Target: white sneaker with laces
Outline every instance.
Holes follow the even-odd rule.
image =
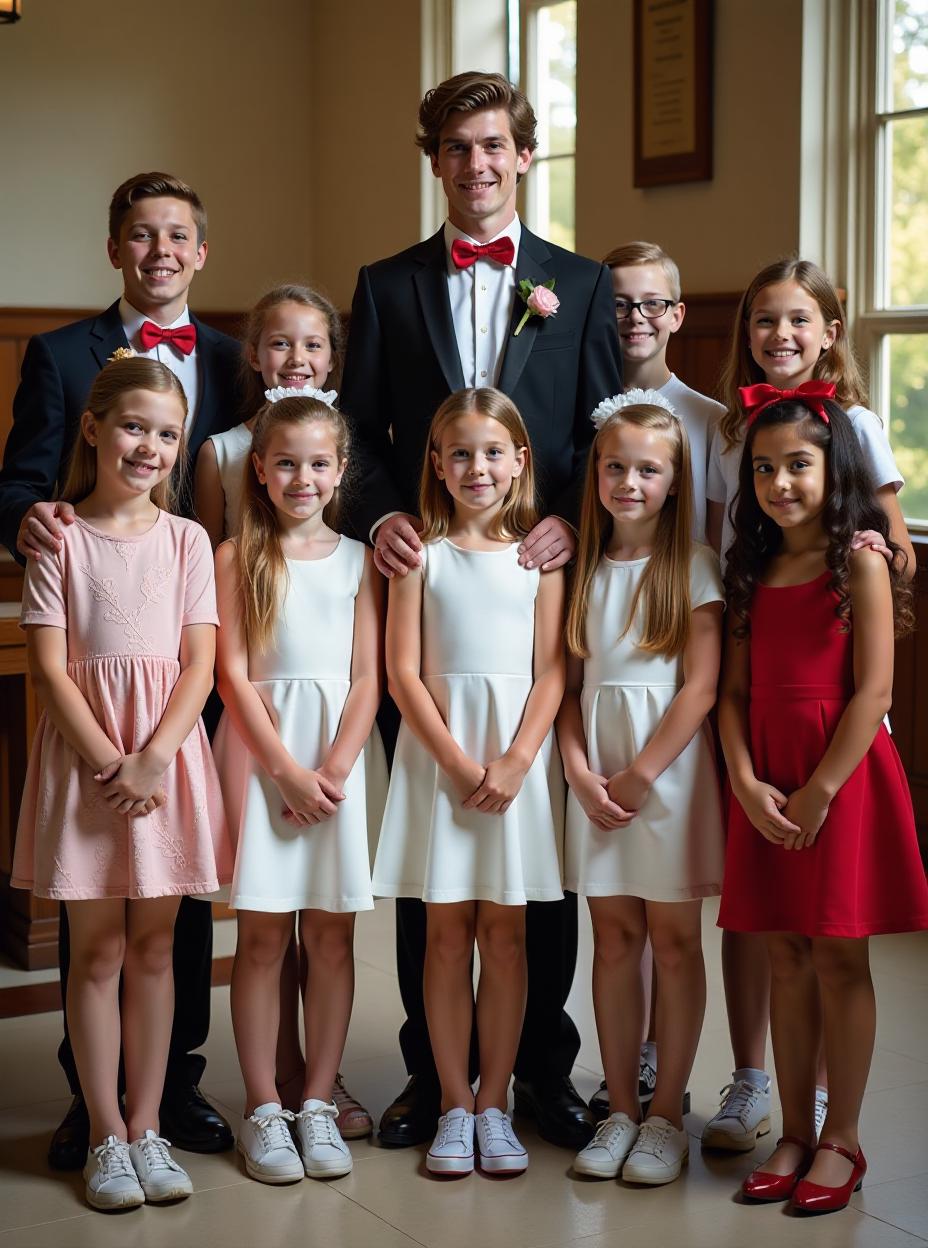
[[[707,1122],[703,1130],[701,1141],[703,1147],[722,1149],[732,1151],[748,1151],[756,1145],[757,1138],[770,1132],[770,1080],[761,1088],[744,1079],[738,1079],[723,1088],[720,1094],[722,1099],[719,1111]]]
[[[308,1099],[303,1104],[301,1110],[296,1116],[296,1126],[298,1145],[306,1175],[315,1178],[332,1178],[346,1175],[351,1172],[353,1164],[352,1156],[337,1127],[338,1105],[316,1099]]]
[[[574,1172],[588,1176],[602,1178],[616,1178],[638,1137],[639,1127],[626,1113],[618,1112],[612,1114],[599,1125],[591,1142],[577,1154],[573,1164]]]
[[[528,1165],[527,1152],[515,1134],[508,1114],[494,1107],[475,1115],[474,1122],[480,1165],[484,1171],[497,1174],[519,1174],[524,1172]]]
[[[687,1132],[676,1128],[667,1119],[654,1115],[641,1124],[635,1144],[622,1169],[622,1178],[626,1181],[650,1185],[663,1185],[678,1178],[684,1165],[688,1160],[689,1149]]]
[[[426,1167],[431,1174],[466,1176],[474,1170],[474,1134],[475,1122],[474,1115],[463,1108],[455,1108],[439,1117],[437,1133],[426,1157]]]
[[[294,1121],[294,1113],[283,1109],[279,1103],[272,1102],[256,1107],[252,1115],[243,1117],[237,1143],[238,1150],[243,1156],[247,1173],[256,1180],[270,1184],[284,1184],[301,1180],[305,1174],[303,1164],[289,1131],[288,1123]]]
[[[827,1088],[816,1086],[815,1095],[815,1128],[817,1140],[819,1138],[827,1115],[829,1101]]]
[[[192,1181],[187,1173],[171,1156],[168,1150],[171,1143],[149,1128],[141,1138],[131,1143],[129,1147],[130,1159],[147,1202],[158,1203],[182,1199],[191,1195],[193,1191]]]
[[[145,1203],[145,1195],[132,1164],[127,1143],[118,1139],[115,1135],[108,1135],[100,1146],[89,1149],[83,1172],[86,1202],[94,1209],[105,1211],[138,1207]]]

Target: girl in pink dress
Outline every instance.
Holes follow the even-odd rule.
[[[175,374],[157,361],[119,357],[102,369],[91,391],[61,497],[76,504],[76,521],[64,530],[59,552],[28,564],[20,623],[26,629],[30,674],[45,707],[32,750],[19,820],[12,884],[67,904],[72,950],[66,1007],[77,1069],[89,1112],[91,1145],[84,1173],[88,1204],[97,1209],[124,1208],[188,1196],[192,1184],[158,1135],[158,1118],[173,1015],[172,932],[181,895],[212,892],[231,877],[231,864],[221,795],[200,713],[212,684],[217,618],[209,539],[201,526],[171,514],[174,469],[181,456],[187,402]],[[125,1117],[117,1093],[121,1031],[125,1068]]]

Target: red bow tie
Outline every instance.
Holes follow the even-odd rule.
[[[189,324],[172,328],[163,328],[150,321],[144,321],[140,329],[139,334],[141,345],[144,350],[149,350],[163,342],[169,343],[187,357],[192,353],[196,345],[197,333],[195,325]]]
[[[473,265],[479,257],[486,258],[504,266],[512,266],[515,255],[515,248],[512,239],[508,237],[502,237],[486,244],[475,244],[462,239],[453,240],[451,254],[453,262],[458,269],[465,269]]]
[[[835,383],[818,380],[810,380],[793,389],[780,389],[769,384],[763,383],[739,388],[739,395],[747,417],[747,424],[749,428],[765,408],[784,400],[796,400],[802,403],[822,419],[825,423],[829,423],[829,417],[824,405],[824,400],[834,400],[836,395]]]

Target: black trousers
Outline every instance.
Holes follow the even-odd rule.
[[[174,969],[175,1007],[165,1084],[166,1088],[199,1083],[207,1059],[194,1051],[204,1044],[209,1028],[212,949],[212,909],[210,903],[189,897],[182,897],[175,925],[173,961]],[[59,957],[62,1003],[65,1004],[70,958],[69,928],[66,907],[60,906]],[[73,1094],[78,1094],[80,1087],[68,1031],[66,1011],[64,1017],[64,1037],[58,1051],[58,1057]]]

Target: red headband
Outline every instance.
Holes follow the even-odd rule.
[[[780,401],[792,399],[802,403],[828,424],[829,417],[824,405],[824,400],[834,400],[836,395],[836,387],[833,382],[810,380],[793,389],[779,389],[767,383],[761,383],[739,388],[739,395],[747,417],[747,427],[751,426],[763,410]]]

